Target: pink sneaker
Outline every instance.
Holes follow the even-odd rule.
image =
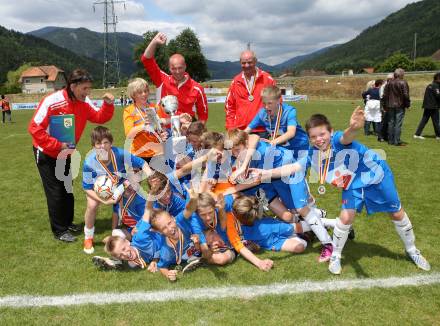
[[[323,262],[327,262],[329,261],[333,251],[333,247],[331,243],[323,245],[320,256],[319,255],[318,262],[322,263]]]

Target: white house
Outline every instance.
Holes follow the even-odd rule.
[[[52,92],[64,88],[66,85],[66,79],[64,71],[60,69],[55,66],[51,65],[52,66],[42,66],[32,67],[26,70],[22,73],[20,78],[20,82],[22,86],[22,92],[27,94],[36,93],[43,93]]]

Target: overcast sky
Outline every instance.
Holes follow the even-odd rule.
[[[141,35],[148,30],[159,30],[165,32],[171,39],[188,26],[198,34],[205,55],[208,59],[222,61],[227,60],[236,61],[240,53],[250,41],[251,47],[257,54],[259,60],[268,64],[278,64],[297,55],[306,54],[333,44],[346,42],[354,37],[367,27],[375,24],[391,13],[402,8],[408,3],[417,2],[413,0],[293,0],[179,0],[125,0],[126,5],[115,4],[118,20],[117,30]],[[93,12],[93,0],[0,0],[1,16],[0,25],[22,32],[27,32],[49,26],[72,27],[85,27],[98,32],[103,32],[103,5],[96,5]]]

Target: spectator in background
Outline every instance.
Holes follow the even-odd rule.
[[[256,67],[257,59],[254,51],[246,50],[241,53],[240,58],[240,63],[242,68],[242,72],[235,76],[231,83],[227,96],[225,105],[226,115],[226,129],[231,130],[237,128],[243,130],[247,127],[263,106],[261,92],[263,88],[276,84],[275,80],[266,72]],[[264,138],[269,138],[264,128],[261,126],[252,130],[253,133],[261,133]]]
[[[381,122],[378,128],[379,128],[378,141],[381,142],[388,141],[388,125],[389,117],[387,113],[386,109],[382,100],[383,98],[384,89],[387,83],[394,78],[394,73],[391,73],[387,75],[387,79],[386,80],[382,85],[379,90],[379,93],[381,101]]]
[[[365,102],[365,119],[364,132],[366,136],[370,135],[374,133],[375,135],[379,135],[380,132],[379,128],[381,120],[382,120],[380,106],[380,88],[384,81],[380,79],[375,81],[374,80],[372,87],[368,88],[365,92],[362,93],[362,96]],[[369,131],[372,124],[373,126],[373,133]]]
[[[6,95],[1,95],[1,99],[0,104],[2,111],[2,119],[3,125],[5,122],[5,116],[8,116],[8,120],[11,124],[11,112],[9,100],[4,96]]]
[[[404,69],[399,68],[394,71],[394,79],[390,80],[385,87],[383,97],[382,99],[383,105],[389,116],[388,127],[388,142],[390,145],[401,146],[407,145],[401,141],[401,131],[406,109],[409,109],[411,104],[410,100],[408,83],[404,79]]]
[[[154,56],[157,46],[166,44],[167,38],[164,33],[158,33],[149,44],[141,58],[144,67],[156,87],[159,88],[160,94],[155,102],[160,103],[160,99],[168,95],[175,95],[178,99],[178,107],[177,114],[186,113],[190,114],[194,120],[197,113],[197,119],[206,124],[208,117],[208,104],[204,89],[201,85],[192,79],[186,71],[186,65],[184,57],[180,54],[173,54],[169,59],[169,68],[171,75],[166,74],[165,72],[161,71],[154,58]]]
[[[424,110],[423,115],[416,132],[413,137],[416,139],[425,139],[421,134],[423,130],[430,117],[432,120],[434,129],[437,140],[440,140],[440,123],[439,119],[440,99],[440,71],[434,75],[433,82],[427,86],[425,92],[422,107]]]

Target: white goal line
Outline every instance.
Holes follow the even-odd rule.
[[[91,304],[97,305],[146,302],[160,302],[192,300],[238,299],[250,299],[270,295],[290,295],[319,292],[326,292],[357,289],[366,290],[374,288],[392,288],[406,286],[432,285],[440,283],[440,273],[431,273],[431,274],[402,277],[395,277],[375,279],[357,279],[317,281],[309,281],[278,283],[265,285],[243,286],[215,287],[138,292],[111,293],[113,292],[90,293],[56,296],[39,296],[21,295],[0,297],[0,308],[48,307],[53,306],[58,307]]]

